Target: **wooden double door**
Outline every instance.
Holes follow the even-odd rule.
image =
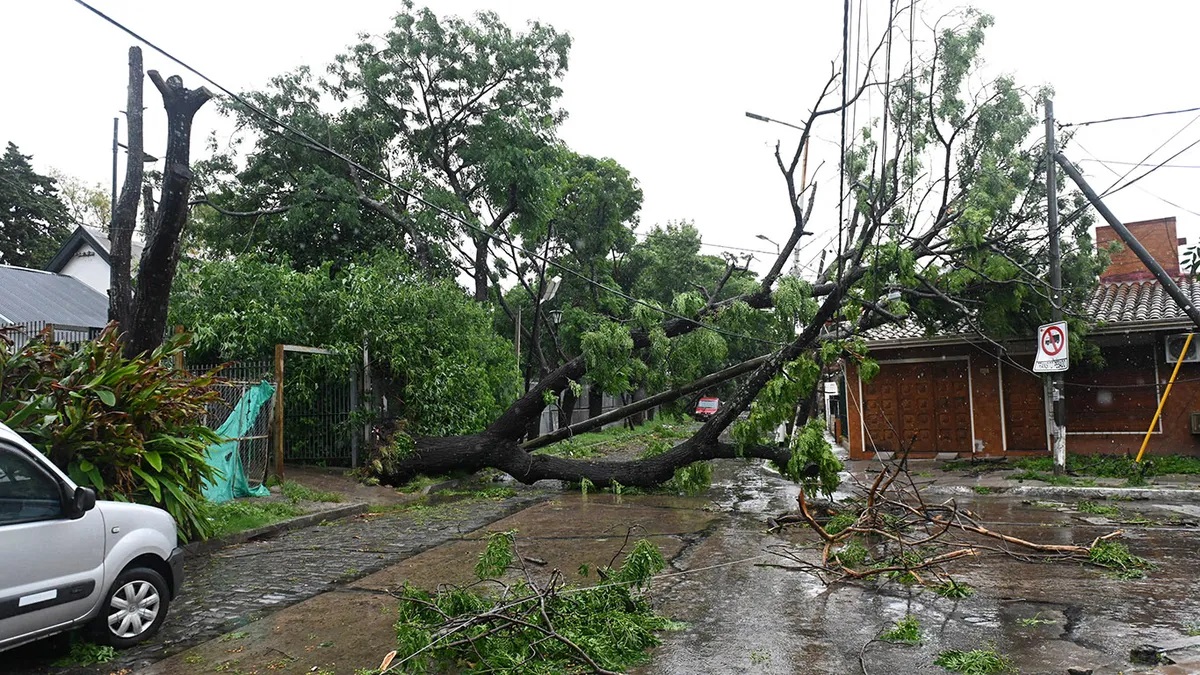
[[[906,449],[916,453],[939,452],[970,452],[972,448],[970,388],[967,361],[958,360],[914,363],[883,363],[877,377],[870,383],[863,383],[863,412],[867,436],[864,449],[869,452],[873,450],[896,452]]]

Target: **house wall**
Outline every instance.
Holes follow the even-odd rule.
[[[1041,379],[1027,372],[1033,361],[1033,354],[1009,353],[1009,359],[1017,364],[1003,363],[987,352],[988,346],[953,345],[938,347],[871,350],[881,369],[872,383],[861,383],[854,365],[847,367],[848,441],[851,459],[873,458],[875,450],[891,452],[914,442],[912,456],[917,457],[951,452],[964,457],[991,457],[1049,453],[1044,392]],[[1137,454],[1174,365],[1165,363],[1162,333],[1135,334],[1098,339],[1106,365],[1096,369],[1078,361],[1066,374],[1068,453]],[[1200,363],[1184,363],[1147,448],[1149,454],[1200,454],[1200,436],[1190,433],[1190,414],[1200,411]],[[965,374],[968,380],[967,414],[954,417],[948,414],[964,407],[948,387],[932,379],[962,380]],[[925,414],[932,416],[935,433],[923,432]],[[939,428],[953,422],[951,432]],[[930,411],[928,402],[930,391],[934,393]]]
[[[1002,455],[1004,446],[1003,424],[1001,414],[999,361],[993,356],[970,345],[873,351],[872,356],[880,365],[880,371],[872,383],[861,382],[854,365],[847,368],[848,440],[851,459],[871,458],[875,451],[893,452],[903,447],[913,447],[912,456],[931,456],[936,453],[966,455]]]
[[[1106,346],[1103,350],[1107,365],[1102,371],[1092,372],[1082,368],[1067,373],[1067,450],[1073,453],[1137,454],[1175,364],[1166,363],[1162,341],[1166,333],[1156,333],[1144,344]],[[1150,454],[1200,454],[1200,436],[1190,434],[1190,413],[1200,411],[1200,363],[1184,363],[1165,403],[1162,416],[1152,432],[1146,452]]]
[[[110,267],[96,251],[90,245],[83,243],[69,261],[62,267],[61,274],[74,277],[106,296],[110,285]]]

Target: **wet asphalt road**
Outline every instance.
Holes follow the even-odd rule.
[[[638,673],[944,673],[932,661],[942,649],[992,649],[1008,657],[1020,673],[1066,673],[1069,667],[1093,668],[1095,675],[1140,671],[1127,662],[1131,647],[1178,638],[1200,624],[1200,576],[1193,572],[1200,532],[1190,526],[1118,525],[1063,505],[1030,504],[1000,494],[959,498],[985,525],[1040,542],[1083,543],[1122,527],[1129,549],[1157,565],[1146,580],[1123,581],[1076,563],[1030,564],[995,555],[954,564],[953,575],[978,589],[972,597],[951,601],[924,589],[891,583],[823,585],[820,581],[787,566],[788,561],[766,551],[773,546],[798,546],[808,540],[803,529],[766,532],[767,517],[794,509],[797,488],[754,462],[720,462],[707,502],[681,499],[676,507],[718,514],[717,523],[691,539],[671,563],[673,573],[651,589],[658,608],[687,627],[665,635],[665,642]],[[22,675],[129,672],[243,626],[249,622],[426,550],[460,540],[464,534],[554,493],[540,489],[502,502],[480,501],[433,510],[354,519],[229,548],[188,562],[189,582],[160,637],[148,645],[123,652],[116,662],[89,668],[54,668],[50,662],[63,652],[64,640],[50,641],[0,655],[0,672]],[[873,641],[879,634],[908,613],[920,620],[922,644],[911,647]],[[1120,507],[1163,523],[1200,514],[1196,507],[1141,504]]]

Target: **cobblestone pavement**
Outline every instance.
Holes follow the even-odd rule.
[[[0,671],[17,675],[53,674],[60,675],[129,672],[230,631],[263,616],[349,582],[425,550],[458,538],[554,494],[550,489],[518,487],[518,495],[503,499],[469,499],[376,514],[366,514],[320,526],[283,533],[273,538],[235,545],[185,561],[186,582],[158,636],[146,644],[119,652],[117,660],[89,668],[52,666],[68,649],[69,636],[58,636],[2,654]]]

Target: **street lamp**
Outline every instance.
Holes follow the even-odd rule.
[[[771,118],[747,111],[745,113],[746,117],[763,122],[778,124],[799,130],[807,134],[808,130],[803,127],[787,122]],[[809,143],[804,143],[800,187],[802,193],[807,187],[807,167],[808,161]]]
[[[800,126],[779,120],[774,119],[761,115],[747,111],[745,113],[746,117],[760,121],[770,123],[774,123],[793,128],[802,131],[806,129]]]
[[[755,235],[757,239],[763,240],[774,245],[776,249],[777,257],[782,249],[779,244],[773,240],[766,236],[760,233]]]
[[[118,186],[118,158],[119,148],[124,148],[128,150],[127,146],[119,142],[118,138],[119,128],[119,118],[114,117],[113,122],[112,155],[112,184],[111,193],[110,212],[115,209],[118,196],[117,192]],[[143,151],[143,163],[154,163],[159,160],[155,157]]]

